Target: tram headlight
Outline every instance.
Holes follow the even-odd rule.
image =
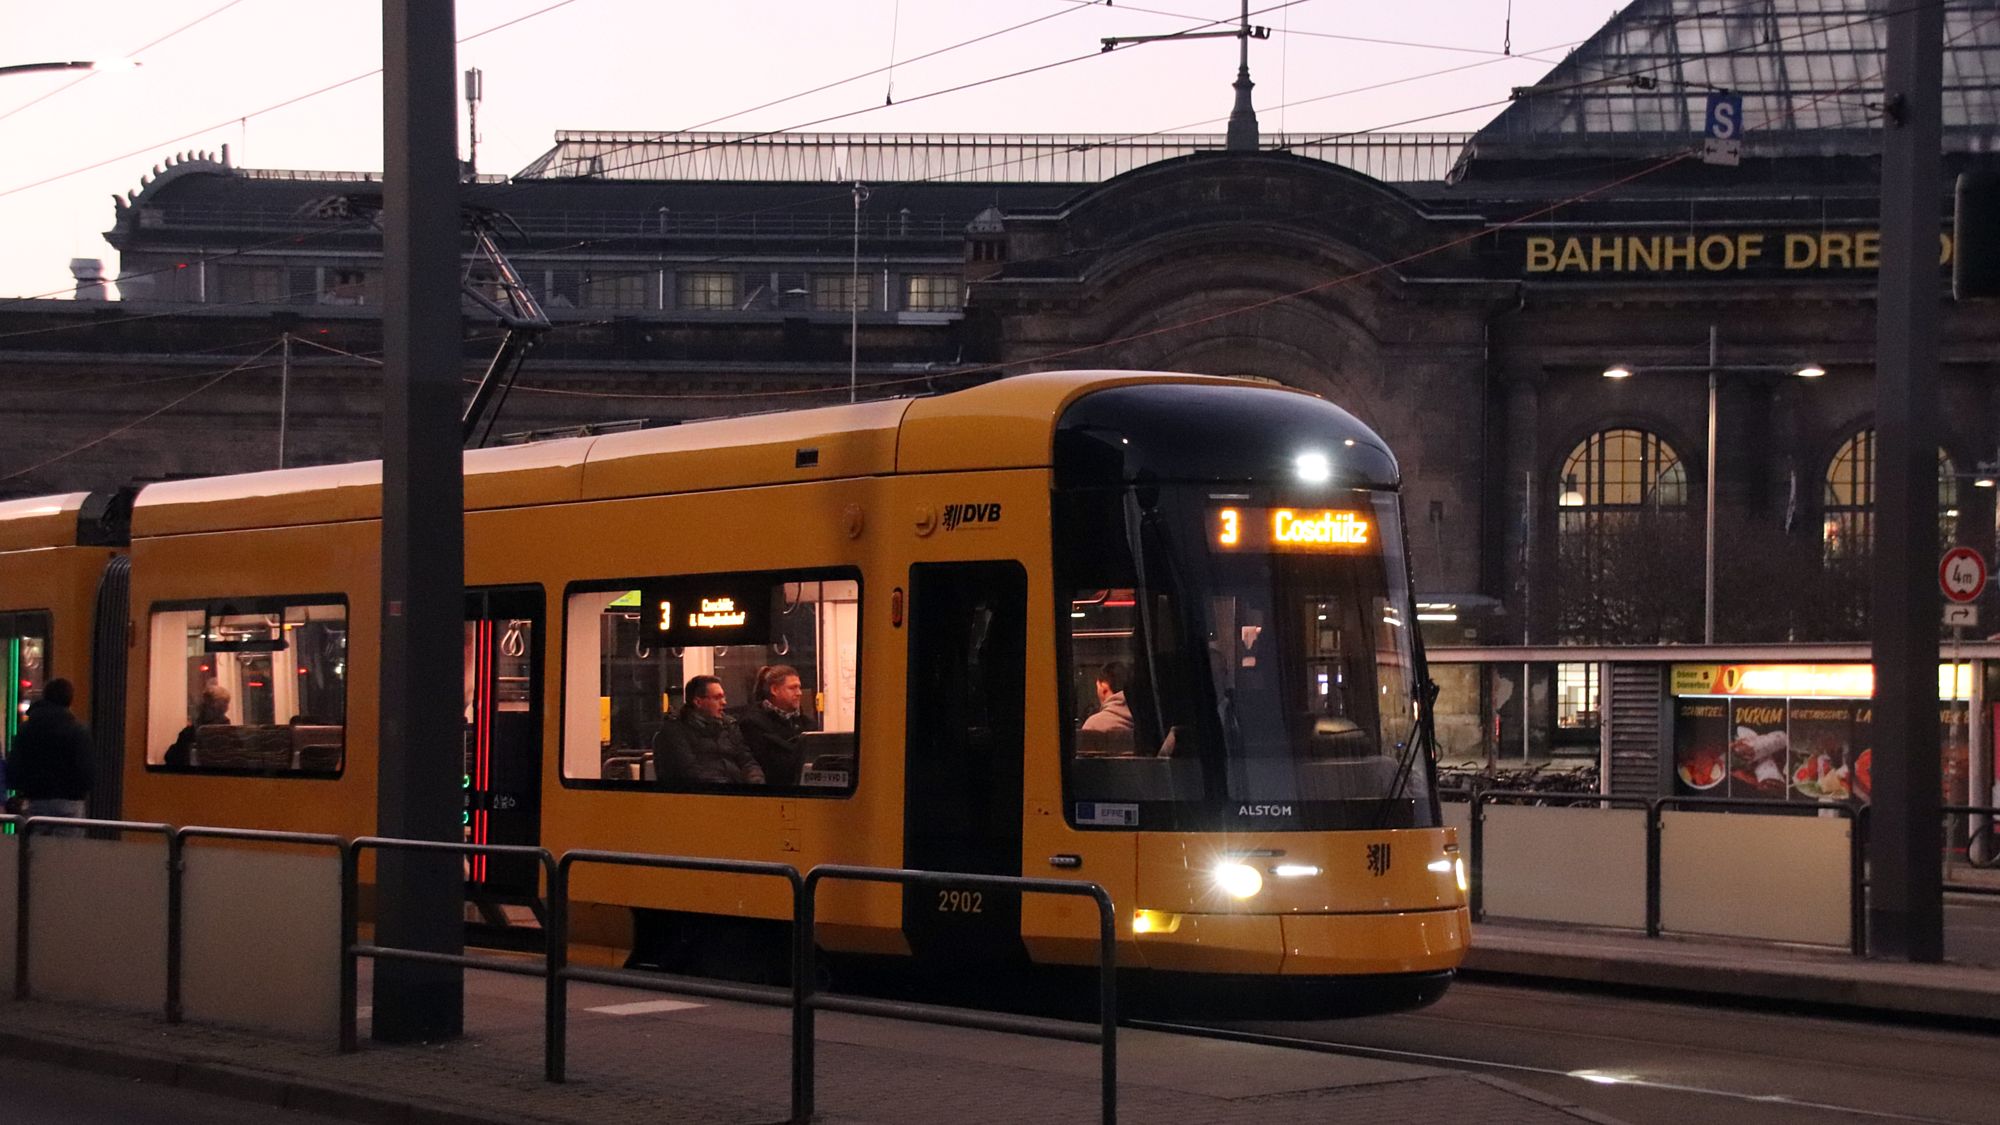
[[[1247,864],[1236,862],[1226,862],[1218,865],[1212,872],[1217,888],[1236,899],[1248,899],[1258,894],[1262,887],[1263,878],[1255,868]]]
[[[1469,892],[1469,884],[1466,865],[1462,857],[1452,857],[1433,861],[1427,865],[1428,870],[1441,874],[1453,874],[1459,890],[1463,893]]]

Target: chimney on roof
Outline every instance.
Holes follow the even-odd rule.
[[[74,299],[80,301],[107,301],[108,296],[104,275],[104,264],[99,258],[73,258],[68,265],[75,281]]]

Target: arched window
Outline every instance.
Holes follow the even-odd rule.
[[[1594,433],[1572,451],[1563,467],[1558,498],[1562,531],[1567,535],[1602,522],[1603,516],[1663,509],[1680,509],[1686,507],[1688,490],[1685,470],[1677,452],[1657,435],[1637,429],[1614,429]]]
[[[1873,531],[1872,523],[1877,484],[1875,431],[1870,428],[1861,430],[1840,447],[1827,467],[1824,485],[1823,545],[1825,557],[1831,560],[1867,557],[1872,553]],[[1940,447],[1937,456],[1937,494],[1940,544],[1954,542],[1959,511],[1957,475],[1953,459]]]
[[[1557,627],[1563,640],[1581,643],[1654,643],[1685,640],[1699,625],[1701,567],[1698,528],[1688,517],[1689,491],[1686,470],[1678,453],[1655,433],[1621,427],[1594,433],[1573,449],[1564,461],[1557,487]]]

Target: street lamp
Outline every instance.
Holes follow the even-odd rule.
[[[94,69],[96,64],[89,61],[55,61],[0,66],[0,75],[49,71],[86,70]]]
[[[1644,370],[1656,372],[1706,372],[1708,380],[1704,534],[1704,644],[1714,644],[1716,565],[1716,496],[1718,376],[1722,373],[1763,373],[1784,372],[1800,378],[1815,379],[1827,374],[1821,365],[1809,362],[1797,365],[1750,364],[1725,366],[1719,363],[1719,329],[1710,324],[1708,335],[1708,363],[1702,364],[1648,365]],[[1624,364],[1615,364],[1602,371],[1603,378],[1618,380],[1630,379],[1639,368]]]
[[[0,67],[0,76],[21,73],[86,70],[97,70],[109,67],[119,67],[124,66],[135,67],[142,65],[136,60],[121,60],[111,63],[82,60],[54,61],[5,65]]]

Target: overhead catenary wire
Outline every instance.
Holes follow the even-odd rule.
[[[983,368],[974,368],[968,369],[955,368],[951,369],[942,369],[929,372],[923,375],[904,380],[895,380],[884,382],[878,382],[869,384],[869,388],[872,389],[899,384],[905,384],[919,382],[941,378],[974,373],[989,369]],[[1448,111],[1444,111],[1438,114],[1428,115],[1424,117],[1412,118],[1397,122],[1375,127],[1369,130],[1359,130],[1351,133],[1339,134],[1332,134],[1331,137],[1352,136],[1367,132],[1377,131],[1439,116],[1446,116],[1453,113],[1467,112],[1471,109],[1485,107],[1483,106],[1500,103],[1481,103],[1481,106],[1463,107]],[[681,396],[669,395],[647,395],[641,394],[637,395],[623,396],[624,397],[660,399],[670,399],[679,397],[690,398],[725,398],[744,397],[741,393],[728,395],[685,395]],[[830,390],[838,388],[798,388],[798,389],[776,392],[767,392],[773,394],[795,394],[818,393],[828,393]],[[549,393],[565,393],[594,394],[598,397],[613,397],[607,393],[599,392],[559,392],[553,389],[537,389],[524,387],[523,390],[529,393],[538,393],[538,390],[545,390]],[[1115,343],[1126,342],[1125,340],[1120,340],[1116,341],[1106,341],[1095,344],[1081,350],[1090,350],[1097,348],[1108,346]],[[1615,183],[1629,182],[1627,181],[1638,178],[1638,176],[1649,174],[1657,168],[1646,170],[1631,177],[1625,177]],[[1856,86],[1865,85],[1868,81],[1873,81],[1875,76],[1871,76],[1854,84]],[[1734,50],[1746,50],[1765,45],[1760,43],[1746,46]],[[1835,96],[1847,92],[1846,91],[1837,91],[1821,96],[1820,100],[1826,97]],[[1593,192],[1582,195],[1573,197],[1569,200],[1563,201],[1566,203],[1577,199],[1586,198],[1588,195],[1597,193]],[[1814,34],[1822,34],[1826,29],[1822,28],[1806,33],[1800,33],[1801,35]],[[1033,361],[1019,361],[1022,362],[1033,362],[1045,360],[1049,358],[1055,358],[1055,356],[1047,356],[1043,357],[1038,357]],[[1327,97],[1337,96],[1339,95],[1323,95],[1315,99],[1304,99],[1309,101],[1314,100],[1322,100]],[[1517,217],[1508,224],[1517,223],[1527,220],[1522,217]],[[1463,67],[1455,67],[1438,73],[1448,73],[1449,71],[1463,69]],[[730,256],[720,256],[713,260],[729,260]],[[1194,324],[1202,323],[1204,321],[1196,321],[1180,327],[1190,326]],[[994,164],[1002,164],[1011,163],[1014,161],[1001,161]],[[1717,55],[1731,53],[1726,51],[1724,52],[1713,52]],[[1849,23],[1856,23],[1865,22],[1865,20],[1856,20]],[[908,181],[912,183],[925,182],[922,180]],[[763,210],[782,209],[782,206],[777,208],[768,208]],[[1134,134],[1134,136],[1142,136],[1150,134]],[[573,325],[565,325],[560,327],[576,327]],[[230,252],[231,253],[239,253],[243,251],[239,250]],[[173,315],[171,314],[147,314],[150,315]],[[29,334],[39,330],[29,330]],[[1412,79],[1396,80],[1397,81],[1407,81]],[[1882,18],[1878,15],[1870,18]],[[295,236],[286,236],[287,240]],[[1349,279],[1336,279],[1336,281],[1345,280]],[[142,317],[131,319],[144,319]],[[1059,355],[1069,353],[1057,353]],[[1480,65],[1478,64],[1467,64],[1470,65]],[[520,22],[518,20],[510,22]],[[934,176],[926,179],[935,178]],[[530,17],[521,17],[524,19]],[[1323,286],[1314,288],[1322,288]],[[1175,326],[1167,326],[1170,328]],[[1261,307],[1261,305],[1254,307]]]
[[[906,98],[895,105],[903,106],[1051,70],[1105,55],[1104,51],[1094,48],[1089,52],[953,85]],[[679,158],[727,145],[739,144],[819,126],[888,108],[881,104],[869,104],[861,107],[774,129],[759,131],[727,139],[719,139],[674,152],[671,157]],[[644,134],[636,138],[618,142],[593,155],[599,159],[608,154],[644,145],[666,142],[691,130]],[[656,158],[648,156],[640,159],[598,168],[597,176],[651,162]],[[1310,0],[1282,0],[1278,3],[1252,11],[1250,15],[1259,15],[1305,3]],[[1213,20],[1189,30],[1235,22],[1226,18]],[[1054,15],[1060,15],[1079,9],[1064,9]]]
[[[871,391],[1003,372],[1011,368],[1036,367],[1075,356],[1200,326],[1334,288],[1401,267],[1456,248],[1501,231],[1527,225],[1563,209],[1648,177],[1692,158],[1696,152],[1691,147],[1656,160],[1648,167],[1463,235],[1392,260],[1381,262],[1316,284],[1208,314],[1107,339],[1001,363],[937,369],[909,377],[871,382],[863,388]],[[841,389],[837,386],[723,394],[650,394],[589,392],[521,385],[516,390],[522,393],[563,394],[605,398],[683,401],[772,398],[834,393]],[[1879,70],[1842,89],[1818,96],[1814,101],[1840,95],[1879,79]],[[1959,38],[2000,19],[1999,13],[1963,32]],[[1770,123],[1770,117],[1751,127]]]
[[[18,479],[86,451],[114,438],[172,410],[248,367],[281,345],[274,340],[256,353],[234,366],[215,374],[199,386],[138,418],[117,427],[89,441],[24,468],[0,476],[0,483]]]
[[[379,67],[244,114],[234,114],[218,122],[120,154],[31,182],[0,190],[0,199],[76,176],[117,162],[160,150],[190,139],[260,117],[380,75],[383,71]],[[579,0],[557,0],[548,6],[455,40],[462,45],[572,4]]]

